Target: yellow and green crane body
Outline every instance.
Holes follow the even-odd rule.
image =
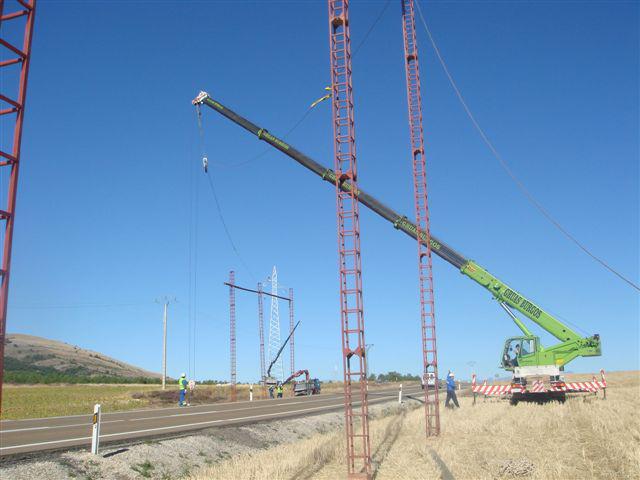
[[[495,300],[499,302],[520,329],[524,335],[507,339],[500,366],[505,369],[513,371],[515,364],[519,367],[557,367],[560,371],[568,363],[577,357],[596,356],[602,355],[599,335],[583,337],[551,315],[530,299],[508,286],[475,262],[466,258],[433,235],[429,239],[423,231],[421,241],[425,244],[429,242],[432,252],[457,268],[462,273],[490,292]],[[325,167],[282,140],[233,111],[212,98],[206,92],[202,92],[192,101],[195,106],[206,105],[288,156],[332,185],[337,185],[344,191],[351,191],[353,187],[349,181],[337,179],[334,171]],[[359,202],[391,223],[396,228],[416,240],[417,234],[417,226],[405,216],[399,214],[364,191],[360,188],[356,193]],[[532,334],[519,318],[514,315],[512,308],[558,339],[561,342],[550,347],[543,347],[538,337]],[[528,344],[530,348],[517,354],[514,363],[503,361],[510,345],[515,342],[521,345]]]

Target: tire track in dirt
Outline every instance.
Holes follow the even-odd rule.
[[[397,440],[407,415],[407,409],[403,409],[400,415],[399,415],[390,422],[385,429],[384,435],[381,442],[376,449],[372,456],[372,461],[374,473],[373,474],[373,479],[375,480],[378,474],[379,468],[387,457],[391,449]]]
[[[333,460],[331,453],[333,449],[336,438],[330,437],[317,446],[310,452],[314,460],[311,464],[304,466],[293,473],[289,478],[289,480],[296,480],[302,478],[311,478],[322,470],[326,464]]]

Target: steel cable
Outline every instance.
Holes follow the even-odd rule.
[[[534,207],[557,229],[580,249],[595,261],[635,289],[640,291],[640,286],[632,281],[609,265],[606,261],[594,254],[551,215],[534,196],[512,170],[509,165],[499,153],[482,128],[470,109],[447,66],[424,17],[420,5],[419,1],[416,3],[421,22],[424,27],[437,58],[453,90],[471,122],[483,141],[489,149],[502,168],[516,185],[521,192]]]

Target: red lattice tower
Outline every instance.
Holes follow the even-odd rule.
[[[289,316],[290,328],[289,333],[293,332],[294,326],[294,309],[293,290],[291,287],[289,290]],[[294,339],[295,335],[292,333],[290,340],[290,364],[291,376],[295,371],[295,354]]]
[[[365,330],[362,301],[359,214],[357,195],[357,178],[350,48],[349,0],[329,0],[329,28],[332,99],[332,113],[334,136],[334,166],[336,174],[336,190],[342,344],[348,472],[348,478],[371,478],[371,470],[365,347]],[[346,192],[339,187],[346,181],[353,187]]]
[[[236,367],[236,322],[235,287],[235,272],[230,270],[229,279],[229,289],[230,321],[230,367],[231,397],[231,401],[237,401]]]
[[[402,18],[407,92],[413,175],[416,221],[418,244],[418,260],[423,361],[423,374],[425,402],[426,428],[427,436],[438,435],[440,430],[438,391],[438,372],[435,325],[435,311],[429,223],[429,216],[423,127],[419,64],[413,0],[402,0]],[[429,388],[428,378],[432,373],[435,378],[435,388]]]
[[[0,92],[0,118],[4,119],[14,116],[13,131],[4,130],[4,124],[11,124],[11,119],[3,122],[2,143],[6,134],[8,139],[13,132],[12,142],[7,149],[4,144],[0,144],[0,167],[10,171],[8,180],[7,199],[5,204],[0,205],[0,221],[5,221],[4,242],[0,275],[0,405],[2,401],[2,390],[4,366],[4,353],[11,258],[20,157],[20,153],[27,89],[27,83],[30,61],[36,1],[15,0],[15,7],[5,14],[5,0],[0,0],[0,75],[2,79],[2,92]],[[17,44],[18,39],[12,41],[11,31],[22,31],[22,45]],[[17,78],[16,88],[10,92],[6,85],[12,83],[13,76]],[[9,34],[6,30],[11,24]]]
[[[258,296],[258,322],[260,349],[260,361],[261,383],[261,389],[263,398],[266,398],[266,382],[265,384],[266,376],[265,358],[264,335],[264,320],[263,297],[262,293],[263,291],[263,286],[261,282],[257,283]]]

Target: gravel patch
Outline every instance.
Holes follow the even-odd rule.
[[[42,478],[53,480],[73,479],[90,480],[95,479],[118,480],[140,479],[144,478],[165,480],[183,477],[201,467],[207,466],[241,453],[248,453],[269,448],[276,445],[294,442],[318,433],[324,433],[343,427],[344,415],[341,411],[304,417],[251,424],[245,426],[209,428],[184,437],[152,440],[126,445],[110,446],[101,450],[101,455],[94,456],[85,450],[75,450],[36,455],[25,458],[14,458],[1,462],[0,477],[15,480]],[[389,407],[390,401],[369,407],[373,417]]]

